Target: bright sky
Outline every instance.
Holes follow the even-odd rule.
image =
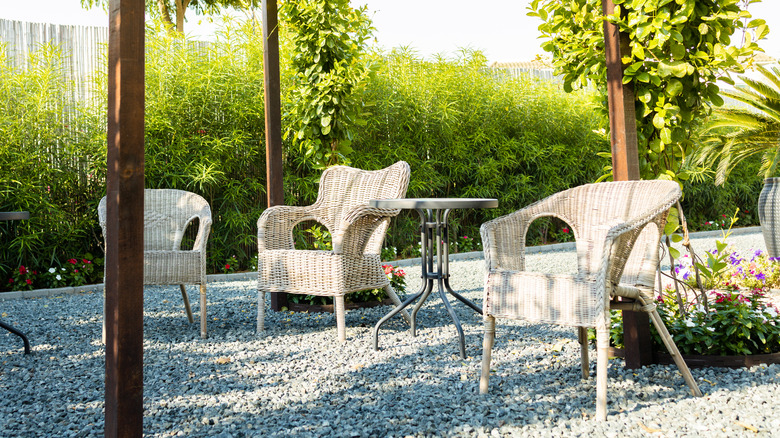
[[[526,16],[529,0],[483,0],[479,2],[462,0],[352,0],[354,5],[367,4],[377,30],[375,34],[378,44],[386,48],[409,46],[426,58],[438,52],[450,56],[460,48],[467,47],[483,50],[489,61],[522,61],[529,60],[542,51],[539,46],[537,27],[539,23],[537,19]],[[107,14],[100,9],[85,10],[81,8],[79,0],[0,0],[0,18],[28,21],[64,24],[107,25]],[[769,56],[780,58],[780,0],[764,0],[763,2],[751,5],[749,9],[755,18],[764,18],[772,30],[768,39],[761,43]],[[208,24],[204,17],[189,14],[184,30],[189,34],[203,36],[213,31],[213,26]]]

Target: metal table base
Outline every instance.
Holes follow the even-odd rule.
[[[30,354],[30,344],[26,335],[17,329],[7,324],[0,320],[0,327],[21,338],[24,344],[24,354]],[[21,220],[25,220],[29,219],[29,212],[24,211],[22,212],[0,212],[0,221]]]
[[[24,346],[24,353],[29,355],[31,351],[30,348],[30,344],[25,334],[0,320],[0,327],[18,336],[22,339]]]
[[[420,235],[421,247],[421,271],[422,285],[418,292],[408,298],[379,321],[374,328],[373,335],[373,345],[375,350],[379,350],[378,341],[378,333],[381,326],[388,320],[419,299],[411,313],[411,335],[416,338],[416,315],[434,288],[434,283],[438,284],[438,293],[446,309],[454,323],[459,337],[460,356],[465,360],[465,336],[460,322],[452,306],[447,298],[448,293],[482,315],[482,309],[478,306],[452,289],[449,283],[449,231],[447,222],[450,211],[454,208],[466,208],[495,207],[497,203],[496,199],[482,200],[471,200],[461,199],[453,200],[448,204],[446,199],[441,200],[417,200],[419,207],[414,207],[421,219]],[[397,208],[399,203],[390,203],[397,200],[370,201],[378,207]],[[400,199],[396,201],[416,201],[412,199]],[[465,202],[472,201],[470,205]]]

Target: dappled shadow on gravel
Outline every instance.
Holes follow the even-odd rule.
[[[530,436],[646,436],[655,429],[668,436],[756,436],[745,424],[766,435],[780,427],[772,412],[779,406],[778,366],[757,367],[747,370],[692,370],[706,397],[694,400],[674,367],[655,366],[625,371],[621,360],[610,361],[609,421],[598,424],[591,419],[595,411],[595,379],[580,380],[579,349],[573,329],[499,321],[493,357],[490,394],[478,394],[482,337],[482,318],[460,303],[454,304],[466,333],[466,360],[459,358],[456,332],[438,296],[432,296],[419,314],[418,336],[413,338],[400,316],[393,319],[380,331],[380,352],[371,348],[371,329],[390,307],[347,311],[347,344],[338,343],[333,315],[267,312],[265,337],[256,336],[256,293],[253,281],[209,284],[209,339],[199,339],[197,294],[191,289],[195,324],[188,324],[177,288],[147,288],[145,294],[144,433],[155,437],[182,436],[340,436]],[[0,303],[0,311],[29,334],[35,353],[24,357],[15,337],[0,335],[0,436],[103,436],[104,349],[100,341],[102,294],[95,293],[33,300],[14,300]],[[479,289],[460,290],[479,305],[481,296]]]

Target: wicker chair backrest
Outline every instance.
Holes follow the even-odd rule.
[[[338,232],[344,216],[354,208],[373,199],[384,199],[401,198],[405,196],[409,181],[410,173],[409,164],[401,161],[383,169],[372,171],[368,171],[345,166],[336,166],[326,169],[321,176],[318,197],[313,207],[317,207],[319,221],[332,233]],[[379,253],[381,246],[389,221],[385,220],[374,232],[366,248],[368,253]]]
[[[200,217],[211,217],[210,207],[204,198],[194,193],[173,189],[145,189],[144,194],[144,250],[148,251],[163,250],[176,250],[180,249],[183,236],[190,222]],[[100,223],[105,236],[106,233],[106,198],[104,197],[100,202],[98,209]],[[195,242],[195,247],[199,246],[199,242]]]

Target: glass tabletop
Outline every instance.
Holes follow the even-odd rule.
[[[494,198],[400,198],[396,199],[380,199],[368,201],[369,206],[378,208],[425,209],[445,209],[468,208],[496,208],[498,205],[498,200]]]
[[[0,221],[21,220],[25,220],[30,218],[29,212],[25,211],[21,211],[17,212],[0,212]]]

